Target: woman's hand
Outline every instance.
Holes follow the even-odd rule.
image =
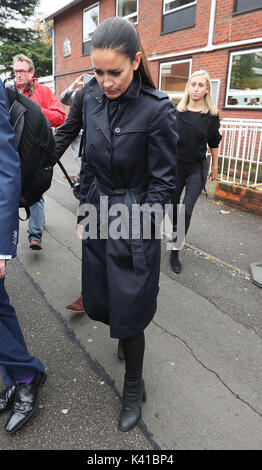
[[[71,88],[74,90],[81,89],[85,84],[84,79],[83,79],[85,74],[83,74],[75,80],[71,85]]]
[[[76,225],[77,236],[81,239],[82,239],[83,235],[83,227],[84,229],[83,225],[79,224]]]
[[[210,150],[212,157],[212,169],[209,175],[208,180],[212,181],[216,179],[217,179],[218,169],[218,148],[210,148]]]
[[[217,179],[218,170],[217,166],[213,167],[212,168],[212,169],[209,175],[208,180],[212,181],[216,179]]]
[[[0,279],[3,279],[5,277],[6,271],[6,260],[2,259],[0,261]]]

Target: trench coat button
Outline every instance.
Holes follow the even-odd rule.
[[[115,129],[115,133],[118,134],[120,134],[121,130],[119,127],[116,127]]]
[[[91,148],[90,146],[91,150],[95,150],[95,145],[93,144],[91,144]]]

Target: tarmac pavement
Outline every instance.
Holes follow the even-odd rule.
[[[81,244],[75,233],[76,204],[60,170],[56,169],[54,182],[46,198],[46,224],[43,239],[43,250],[39,252],[29,250],[27,238],[27,223],[22,222],[20,232],[19,259],[8,263],[7,288],[20,320],[30,351],[38,356],[47,366],[48,380],[41,394],[40,407],[27,425],[14,436],[1,435],[1,449],[80,449],[200,450],[209,449],[262,450],[262,315],[262,290],[250,281],[249,263],[262,261],[262,217],[229,208],[201,195],[195,209],[186,245],[181,254],[183,270],[178,276],[172,273],[169,266],[165,239],[162,244],[162,259],[158,308],[153,321],[146,330],[146,348],[144,366],[144,376],[148,398],[143,407],[143,422],[130,433],[121,433],[117,428],[123,383],[124,365],[117,358],[117,341],[110,339],[107,326],[92,321],[84,314],[77,314],[67,311],[64,307],[79,296],[81,287]],[[63,161],[70,167],[72,158],[69,153]],[[1,417],[2,427],[6,418]]]

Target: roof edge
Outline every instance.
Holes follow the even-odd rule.
[[[56,11],[51,14],[50,14],[44,18],[47,22],[48,21],[53,19],[62,13],[66,11],[79,3],[83,1],[84,0],[74,0],[72,1],[63,7]]]

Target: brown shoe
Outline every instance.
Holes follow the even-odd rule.
[[[33,250],[41,250],[42,248],[41,243],[38,241],[33,239],[33,240],[30,241],[30,248]]]
[[[76,301],[66,307],[66,309],[73,312],[80,313],[85,312],[85,311],[82,300],[82,294]]]

